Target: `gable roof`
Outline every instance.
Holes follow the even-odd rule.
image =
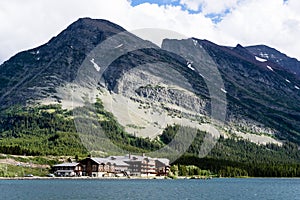
[[[75,167],[81,163],[77,163],[73,162],[71,163],[63,163],[54,165],[53,167]]]
[[[124,155],[126,156],[110,156],[106,158],[104,158],[92,157],[91,159],[95,162],[99,164],[107,164],[109,163],[118,166],[129,166],[129,164],[128,163],[137,161],[140,162],[146,159],[154,161],[158,161],[162,163],[167,166],[169,165],[169,159],[163,158],[153,158],[146,156],[128,155]]]
[[[94,157],[96,158],[91,158],[93,161],[99,164],[108,164],[108,163],[119,166],[129,166],[128,164],[124,162],[124,160],[120,157],[122,156],[118,157],[120,156],[110,156],[112,157],[104,158],[100,158]]]
[[[156,161],[160,162],[167,166],[169,166],[170,162],[170,160],[165,158],[157,158]]]

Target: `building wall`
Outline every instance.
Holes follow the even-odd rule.
[[[158,175],[168,175],[169,171],[169,166],[167,166],[163,163],[159,161],[156,161],[155,164],[156,171]]]
[[[102,177],[104,174],[109,173],[114,173],[115,171],[115,165],[114,165],[110,163],[105,164],[103,163],[100,164],[96,162],[92,159],[91,158],[87,158],[81,161],[80,162],[83,167],[83,175],[87,176],[98,177]]]
[[[54,166],[53,168],[54,174],[58,175],[59,176],[81,176],[82,174],[82,167],[79,163],[77,166],[56,166],[58,167]],[[58,172],[61,170],[70,171],[68,172]]]
[[[99,164],[92,160],[93,159],[87,158],[81,161],[80,162],[83,167],[83,175],[88,176],[92,176],[99,171],[98,168],[99,170]],[[93,173],[94,171],[94,174]]]
[[[127,166],[119,166],[114,163],[114,160],[104,163],[99,164],[98,162],[101,162],[101,159],[96,159],[94,160],[90,158],[87,158],[81,161],[80,162],[82,166],[82,175],[87,176],[93,176],[100,177],[104,175],[110,175],[118,173],[119,174],[123,172],[127,172],[128,175],[133,176],[144,176],[167,175],[167,169],[164,163],[158,161],[158,160],[147,157],[140,157],[136,156],[138,157],[126,158],[119,158],[125,163],[129,165]]]
[[[128,168],[128,166],[115,166],[115,172],[119,173],[122,172],[129,171]]]
[[[141,174],[141,161],[126,161],[127,164],[129,164],[128,171],[130,172],[130,176],[140,176]]]

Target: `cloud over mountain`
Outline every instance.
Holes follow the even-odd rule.
[[[300,16],[299,12],[300,4],[298,0],[227,0],[223,1],[209,0],[176,0],[156,1],[152,0],[144,1],[135,1],[121,0],[107,1],[91,0],[87,2],[78,0],[63,0],[43,1],[29,0],[25,2],[21,2],[16,0],[0,1],[0,18],[1,22],[0,43],[0,63],[6,60],[14,54],[22,50],[28,49],[46,42],[48,38],[58,33],[73,21],[81,17],[104,18],[119,24],[123,24],[126,29],[131,30],[141,28],[159,28],[170,29],[186,35],[190,37],[204,38],[225,45],[235,45],[238,43],[245,45],[263,43],[274,47],[286,53],[290,56],[300,58],[299,49],[300,43],[297,39],[300,32]]]

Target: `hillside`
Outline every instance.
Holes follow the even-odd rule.
[[[0,65],[0,152],[12,154],[41,155],[86,155],[90,153],[98,155],[121,154],[128,152],[150,152],[161,149],[176,135],[176,127],[183,132],[188,146],[174,145],[180,150],[188,149],[188,155],[191,161],[199,161],[192,156],[203,154],[202,144],[206,134],[218,143],[204,157],[219,166],[217,170],[222,170],[226,166],[237,167],[252,175],[266,174],[267,163],[271,163],[276,173],[287,166],[291,166],[296,172],[286,172],[291,176],[296,176],[299,170],[300,118],[300,80],[298,74],[298,61],[285,55],[270,47],[262,46],[244,47],[240,45],[233,47],[220,46],[209,41],[192,38],[180,40],[165,39],[161,48],[128,32],[120,26],[106,20],[83,18],[70,25],[61,33],[42,46],[19,53]],[[258,173],[251,171],[254,165],[264,169]],[[213,170],[213,165],[200,165]],[[189,140],[189,135],[193,135],[194,142]],[[210,130],[212,126],[219,134]],[[188,163],[183,156],[182,162]]]
[[[103,156],[120,154],[120,152],[114,150],[102,142],[100,147],[95,141],[100,141],[99,136],[95,135],[79,134],[76,130],[75,124],[71,120],[72,116],[70,112],[62,109],[59,106],[52,105],[48,106],[41,106],[33,108],[14,108],[7,111],[7,115],[2,117],[3,122],[1,129],[0,152],[8,154],[34,156],[45,156],[53,155],[57,156],[84,157],[91,153],[94,155]],[[208,155],[204,158],[198,158],[200,148],[203,143],[206,133],[198,130],[194,141],[188,149],[187,153],[174,163],[178,163],[182,165],[194,165],[198,166],[202,169],[206,169],[223,176],[231,176],[228,174],[238,171],[243,174],[232,174],[232,176],[285,176],[292,177],[300,175],[300,153],[296,144],[287,143],[282,146],[271,144],[259,146],[248,141],[238,140],[236,138],[228,139],[221,137],[218,142]],[[172,126],[168,126],[164,131],[162,135],[152,140],[135,137],[125,132],[123,127],[117,123],[112,114],[105,111],[100,101],[94,105],[99,117],[97,121],[103,129],[107,138],[117,146],[124,150],[123,155],[126,151],[138,153],[147,152],[157,150],[170,143],[180,128],[191,131],[189,127]],[[81,141],[90,141],[88,148],[94,151],[88,152],[87,146],[83,146]],[[76,108],[84,112],[88,111],[89,107]],[[177,143],[178,149],[184,148],[184,145]],[[106,153],[102,153],[106,149]]]

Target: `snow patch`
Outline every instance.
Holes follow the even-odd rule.
[[[292,83],[287,79],[284,80],[288,83]]]
[[[274,71],[273,68],[267,65],[267,68],[272,71]]]
[[[37,54],[39,54],[40,53],[39,49],[36,53]]]
[[[268,60],[269,56],[269,55],[265,53],[260,53],[260,56],[263,58],[267,58]]]
[[[221,91],[225,93],[226,95],[227,91],[225,89],[221,88]]]
[[[119,48],[123,46],[123,44],[121,44],[117,46],[116,45],[115,49]]]
[[[95,66],[93,67],[99,72],[100,71],[100,67],[96,64],[98,63],[95,63],[94,58],[89,61]]]
[[[198,44],[197,40],[192,39],[193,42],[195,46]]]
[[[187,62],[187,67],[194,71],[195,71],[195,68],[192,67],[192,63],[191,62]]]
[[[255,56],[255,59],[260,62],[266,62],[268,60]]]
[[[300,90],[300,88],[297,86],[293,86],[296,88],[294,89]]]

